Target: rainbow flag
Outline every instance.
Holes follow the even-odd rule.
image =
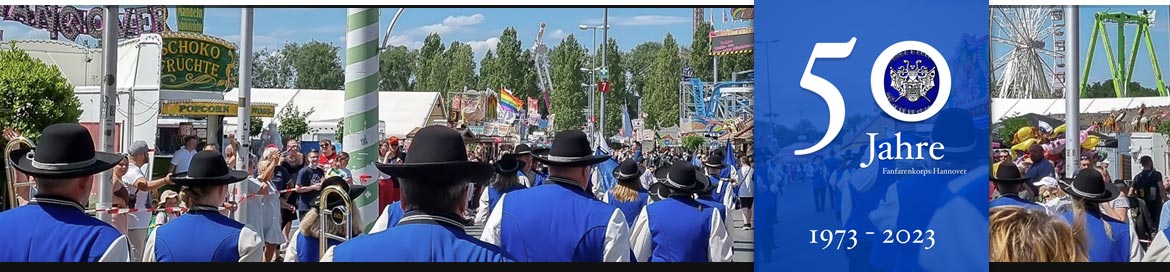
[[[522,104],[521,100],[514,96],[510,91],[505,88],[502,88],[499,94],[499,102],[500,108],[511,113],[515,114],[519,113],[519,110]]]

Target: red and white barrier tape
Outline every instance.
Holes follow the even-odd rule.
[[[160,211],[165,212],[182,212],[184,213],[188,211],[188,208],[183,208],[178,207],[174,208],[148,208],[144,209],[130,208],[123,208],[101,209],[91,210],[88,212],[102,212],[113,215],[126,214],[130,213],[145,212],[149,212],[151,213]],[[219,210],[227,210],[223,207],[220,207]]]

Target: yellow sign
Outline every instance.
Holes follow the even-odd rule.
[[[187,116],[191,117],[200,116],[224,116],[235,117],[238,113],[238,105],[229,101],[218,102],[204,101],[164,101],[160,112],[165,115],[176,116]],[[275,117],[275,104],[253,104],[251,108],[251,115],[255,117]]]

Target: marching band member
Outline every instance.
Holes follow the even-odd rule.
[[[467,209],[467,193],[473,182],[486,180],[492,173],[491,164],[468,161],[462,135],[453,129],[443,126],[429,126],[419,130],[403,164],[376,164],[380,171],[399,178],[402,189],[402,206],[408,211],[397,225],[381,232],[357,237],[327,250],[321,262],[501,262],[514,260],[505,251],[496,246],[479,241],[466,233],[461,214]]]
[[[625,159],[618,167],[614,169],[613,174],[617,180],[617,184],[607,193],[604,199],[605,202],[617,207],[622,211],[626,218],[627,222],[633,222],[641,212],[647,203],[649,195],[648,191],[641,186],[640,178],[646,171],[631,159]]]
[[[700,202],[708,204],[720,212],[720,215],[726,217],[726,206],[713,195],[717,187],[718,182],[715,178],[708,176],[708,179],[704,179],[703,183],[705,187],[699,191],[696,195],[696,200]]]
[[[369,232],[371,234],[380,232],[397,225],[405,213],[405,211],[402,207],[401,201],[395,201],[384,208],[377,219]]]
[[[722,150],[717,150],[707,157],[703,164],[712,184],[716,186],[712,196],[714,200],[719,202],[725,207],[731,207],[735,197],[733,190],[733,181],[729,178],[729,174],[727,175],[722,174],[724,169],[728,167],[723,161],[725,156]]]
[[[188,172],[175,174],[171,179],[175,184],[183,186],[180,197],[189,209],[187,213],[156,229],[148,239],[143,260],[148,262],[263,262],[263,242],[256,231],[235,220],[217,211],[228,194],[228,185],[248,179],[248,172],[230,169],[220,153],[213,151],[201,151],[193,156],[191,165]]]
[[[577,129],[558,132],[547,157],[535,157],[537,161],[550,166],[550,176],[545,185],[512,192],[502,197],[489,215],[481,237],[484,242],[499,245],[521,261],[550,262],[628,262],[630,253],[629,242],[629,227],[621,210],[598,200],[587,190],[589,173],[593,165],[609,159],[609,155],[593,155],[586,134]]]
[[[693,194],[706,186],[703,181],[707,177],[696,167],[682,160],[671,165],[668,179],[663,184],[672,190],[668,197],[645,207],[633,224],[631,245],[637,262],[730,262],[732,258],[732,241],[729,236],[721,214],[709,204],[699,202],[693,198]]]
[[[505,154],[494,164],[494,168],[496,175],[494,181],[485,189],[479,198],[480,203],[477,209],[475,220],[476,223],[483,223],[487,221],[488,214],[502,196],[507,193],[517,190],[526,188],[523,181],[525,176],[516,174],[527,167],[523,161],[517,159],[517,155],[513,154]]]
[[[96,152],[91,135],[84,127],[74,123],[62,123],[48,126],[43,131],[36,148],[15,149],[7,159],[17,171],[35,178],[37,194],[32,197],[28,204],[0,213],[0,232],[7,234],[4,244],[0,242],[0,261],[7,262],[126,262],[130,260],[130,245],[126,237],[111,225],[86,214],[82,203],[87,203],[93,184],[93,175],[113,168],[124,156],[112,153]]]
[[[326,224],[326,230],[320,229],[320,220],[331,220],[331,218],[323,218],[319,209],[321,200],[319,195],[313,202],[312,207],[301,221],[298,231],[293,235],[283,257],[286,262],[318,262],[320,255],[320,240],[323,232],[344,237],[346,232],[344,225],[332,224]],[[332,176],[322,182],[322,189],[331,186],[341,186],[351,198],[355,198],[365,191],[365,187],[358,185],[350,186],[346,180],[339,176]],[[357,213],[351,212],[351,233],[355,235],[362,233],[362,223]],[[332,209],[345,205],[340,199],[332,199],[327,204],[327,208]],[[329,239],[326,245],[333,246],[340,245],[341,241]]]
[[[669,173],[670,167],[668,166],[662,166],[657,168],[653,172],[653,176],[655,180],[648,188],[649,194],[648,205],[656,202],[669,196],[671,191],[663,183],[666,179]]]
[[[522,143],[515,146],[513,154],[515,154],[516,159],[524,163],[521,170],[516,174],[523,178],[519,181],[526,187],[532,187],[543,184],[544,179],[538,180],[538,176],[535,170],[535,165],[532,163],[533,159],[532,148],[527,144]]]

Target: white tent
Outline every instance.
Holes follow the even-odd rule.
[[[378,115],[380,121],[384,123],[384,137],[395,136],[402,138],[414,128],[430,125],[434,120],[446,120],[446,112],[440,95],[436,92],[379,92]],[[301,111],[315,110],[308,117],[311,127],[317,128],[319,133],[326,134],[331,134],[339,119],[344,118],[344,90],[277,89],[253,88],[251,92],[252,102],[265,102],[277,104],[276,110],[277,116],[290,102]],[[234,89],[224,93],[224,100],[238,100],[238,89]],[[232,129],[237,123],[235,117],[224,117],[225,129]]]
[[[1006,117],[1022,115],[1031,113],[1043,115],[1062,114],[1066,113],[1066,101],[1062,99],[1007,99],[993,98],[991,104],[991,112],[992,122],[996,122]],[[1170,98],[1164,97],[1142,97],[1138,98],[1109,98],[1079,99],[1079,113],[1099,113],[1122,109],[1137,108],[1144,104],[1148,107],[1166,106],[1170,105]]]

